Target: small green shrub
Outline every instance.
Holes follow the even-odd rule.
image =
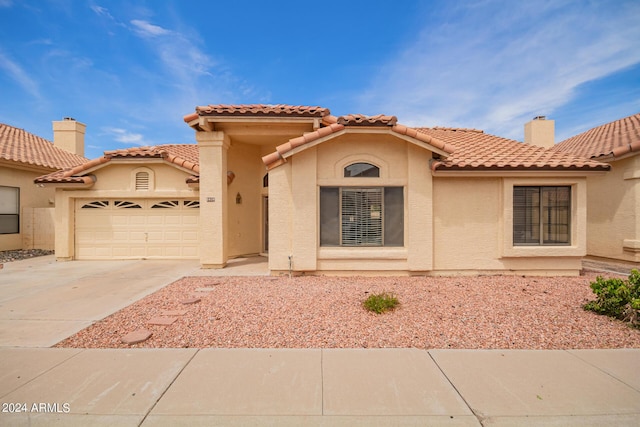
[[[587,310],[617,318],[624,321],[630,322],[632,326],[640,327],[640,272],[634,269],[626,280],[617,278],[605,279],[599,276],[590,285],[597,298],[596,300],[586,303],[583,307]]]
[[[363,303],[364,307],[368,310],[380,314],[387,311],[392,310],[399,304],[399,300],[393,294],[387,293],[383,293],[379,294],[370,295]]]

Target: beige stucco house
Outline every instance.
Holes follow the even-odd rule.
[[[587,251],[588,255],[636,262],[640,262],[640,114],[636,114],[592,129],[561,142],[554,147],[557,152],[570,153],[609,164],[612,170],[604,176],[591,176],[587,177],[588,195]]]
[[[433,275],[494,273],[503,274],[578,274],[587,248],[587,179],[607,173],[610,165],[534,145],[553,145],[553,128],[549,144],[549,121],[535,120],[528,125],[526,144],[470,129],[434,128],[410,128],[397,123],[396,116],[332,116],[327,108],[283,105],[214,105],[198,107],[183,119],[194,131],[197,144],[145,147],[105,152],[104,156],[76,167],[37,178],[37,184],[55,188],[56,220],[56,255],[58,259],[186,258],[199,259],[203,267],[223,268],[230,258],[251,254],[267,254],[270,272],[304,274],[424,274]]]
[[[85,126],[73,120],[54,121],[54,143],[19,128],[0,123],[0,250],[33,249],[53,249],[53,209],[55,194],[54,189],[35,188],[34,179],[44,174],[74,166],[88,161],[83,155]]]

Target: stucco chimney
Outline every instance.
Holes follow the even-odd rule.
[[[550,148],[554,146],[554,130],[555,124],[554,120],[547,120],[545,116],[538,116],[529,122],[525,123],[524,130],[524,142],[531,145],[534,145],[545,148]]]
[[[67,117],[60,121],[53,121],[53,141],[55,146],[64,150],[84,157],[84,140],[86,125],[75,120],[75,119]]]

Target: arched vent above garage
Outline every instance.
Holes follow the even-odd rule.
[[[148,191],[150,188],[150,176],[149,172],[145,171],[140,171],[135,174],[135,190],[138,191]]]
[[[154,186],[155,176],[153,169],[145,167],[138,167],[131,171],[131,189],[138,191],[151,191],[155,190]]]

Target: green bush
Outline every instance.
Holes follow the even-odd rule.
[[[379,294],[371,295],[363,302],[364,307],[368,310],[380,314],[386,311],[394,309],[399,303],[399,300],[393,294],[387,293],[383,293]]]
[[[621,320],[629,322],[636,327],[640,327],[640,273],[634,269],[626,280],[617,278],[605,279],[599,276],[590,285],[598,299],[589,302],[583,306],[587,310],[617,318]]]

